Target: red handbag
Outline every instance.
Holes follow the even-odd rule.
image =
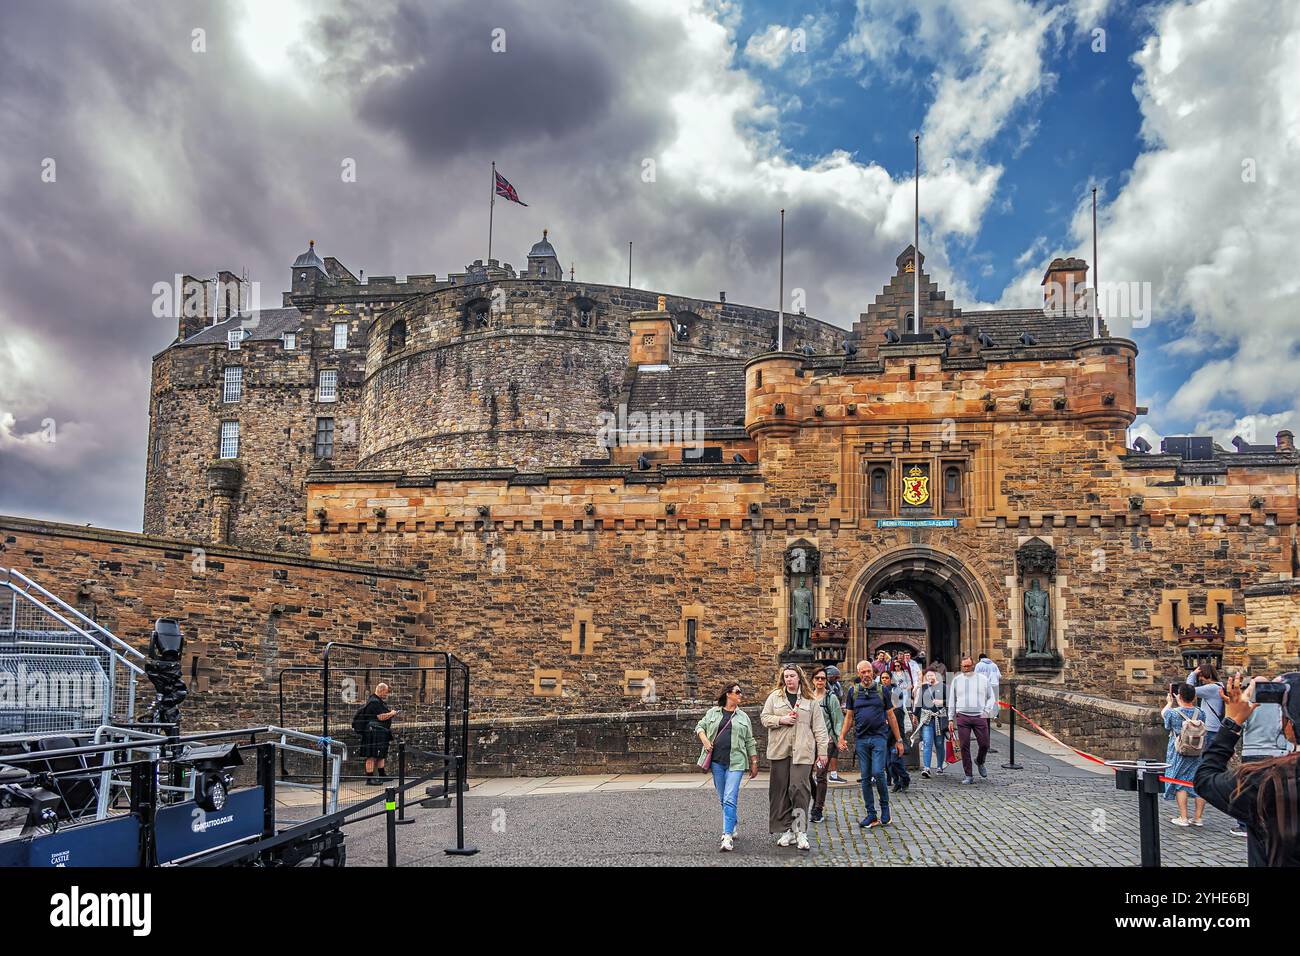
[[[945,737],[945,759],[946,763],[951,764],[958,762],[960,758],[954,745],[954,738],[950,731]]]

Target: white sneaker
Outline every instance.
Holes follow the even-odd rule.
[[[800,832],[797,836],[797,849],[804,851],[810,850],[810,844],[806,833]]]
[[[777,841],[777,846],[782,847],[790,847],[795,841],[795,837],[792,831],[786,830]]]
[[[1182,827],[1189,827],[1191,824],[1190,820],[1179,817],[1174,817],[1170,820],[1174,825]]]
[[[721,837],[720,852],[728,852],[733,851],[734,847],[733,842],[733,836],[725,834]]]

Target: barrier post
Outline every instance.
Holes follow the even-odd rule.
[[[1146,761],[1140,761],[1138,770],[1139,818],[1142,866],[1156,868],[1161,867],[1161,859],[1159,835],[1159,802],[1162,789],[1160,778],[1161,770],[1145,770]]]
[[[396,828],[396,793],[394,787],[385,787],[385,811],[387,854],[387,866],[394,869],[397,865]]]
[[[405,814],[406,792],[406,764],[405,741],[398,741],[398,762],[397,817],[395,823],[401,825],[415,823],[413,819],[406,818]]]
[[[1010,769],[1017,770],[1024,768],[1016,762],[1015,749],[1015,740],[1017,701],[1017,681],[1010,681],[1010,697],[1009,744],[1009,762],[1001,765],[1003,769]]]
[[[467,781],[467,762],[464,755],[456,755],[456,770],[457,792],[455,800],[456,812],[456,831],[457,843],[455,847],[445,848],[445,854],[450,855],[468,856],[476,854],[478,850],[476,846],[465,844],[464,835],[464,797]]]

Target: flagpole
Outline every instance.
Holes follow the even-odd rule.
[[[629,246],[628,265],[628,287],[631,288],[632,284],[632,241],[629,241],[628,246]]]
[[[492,239],[493,217],[496,189],[495,178],[496,180],[495,167],[495,163],[493,160],[492,165],[492,178],[490,194],[489,236],[488,257],[487,261],[490,265],[492,246]]]
[[[778,352],[783,351],[784,341],[783,332],[784,276],[784,209],[780,209],[780,216],[779,294],[778,329]]]
[[[920,334],[920,300],[919,285],[920,281],[919,224],[919,133],[915,137],[915,166],[914,225],[914,256],[913,260],[914,276],[914,295],[913,334]]]
[[[1096,224],[1097,206],[1097,191],[1095,185],[1092,189],[1092,212],[1093,248],[1093,339],[1100,338],[1099,321],[1099,294],[1097,248],[1097,228]]]

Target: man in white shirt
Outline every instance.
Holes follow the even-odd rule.
[[[919,664],[913,659],[910,651],[905,651],[903,655],[904,662],[911,676],[911,686],[914,692],[914,696],[919,697],[919,693],[922,680],[922,669]]]
[[[975,669],[976,673],[983,674],[990,682],[995,700],[1000,699],[1000,667],[985,654],[980,654]],[[1001,718],[1001,710],[999,706],[992,716],[992,721],[1000,726]]]
[[[950,682],[948,694],[948,711],[950,724],[955,722],[961,749],[961,756],[965,777],[960,783],[967,785],[974,784],[970,746],[970,736],[974,732],[979,748],[974,761],[982,778],[988,776],[985,761],[989,748],[990,733],[988,717],[997,705],[992,686],[986,675],[976,672],[973,660],[968,656],[961,659],[961,673]]]

